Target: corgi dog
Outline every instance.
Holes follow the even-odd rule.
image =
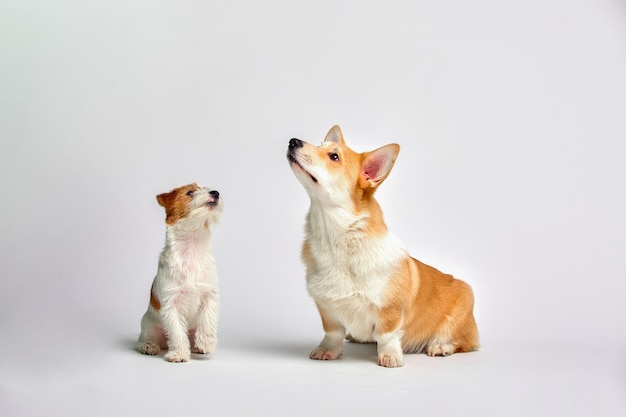
[[[136,347],[139,352],[150,355],[158,354],[161,348],[168,348],[164,358],[170,362],[188,362],[191,353],[209,354],[213,352],[217,343],[217,326],[219,306],[218,279],[216,265],[211,246],[211,226],[218,221],[223,209],[222,200],[218,191],[200,187],[194,183],[173,189],[156,197],[158,203],[165,208],[166,218],[166,228],[165,245],[160,255],[157,272],[151,287],[148,309],[141,320],[141,332]]]
[[[479,336],[473,313],[473,293],[469,285],[411,257],[402,243],[387,230],[381,209],[374,196],[376,190],[389,174],[399,153],[399,144],[389,144],[370,152],[358,153],[346,146],[340,126],[333,126],[319,147],[294,138],[289,141],[287,157],[292,170],[310,197],[310,207],[306,217],[305,234],[301,257],[306,267],[307,290],[314,300],[320,315],[325,335],[319,346],[310,353],[310,359],[333,360],[342,357],[344,339],[364,343],[377,342],[378,365],[385,367],[400,367],[404,365],[403,353],[425,352],[430,356],[447,356],[457,352],[467,352],[479,348]]]

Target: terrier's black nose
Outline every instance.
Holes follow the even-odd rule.
[[[219,192],[217,190],[213,190],[209,192],[210,195],[216,198],[220,197],[219,196]]]
[[[294,149],[303,147],[303,142],[300,140],[296,138],[292,138],[289,142],[289,149]]]

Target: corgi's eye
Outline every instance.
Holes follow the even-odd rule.
[[[187,192],[186,195],[189,196],[193,196],[194,192],[194,191],[191,190]]]
[[[335,161],[339,161],[339,155],[336,153],[330,153],[328,154],[331,160]]]

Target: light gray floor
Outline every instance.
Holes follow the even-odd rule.
[[[489,346],[478,352],[454,355],[447,358],[430,358],[425,355],[407,355],[405,367],[398,369],[387,369],[376,366],[375,345],[347,344],[342,360],[331,362],[312,361],[307,358],[314,339],[235,341],[223,343],[211,358],[194,357],[188,364],[169,364],[160,357],[143,356],[132,350],[133,338],[111,338],[109,345],[85,346],[65,353],[43,349],[29,357],[13,351],[5,344],[0,349],[4,363],[0,378],[1,409],[4,416],[104,416],[125,415],[304,416],[377,415],[476,416],[626,416],[626,364],[624,354],[603,346],[595,350],[555,347]]]

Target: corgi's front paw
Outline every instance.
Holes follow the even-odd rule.
[[[321,347],[318,347],[312,351],[310,355],[310,359],[319,360],[332,360],[339,359],[342,354],[342,349],[329,349]]]
[[[189,352],[183,353],[184,352],[169,350],[165,355],[165,359],[169,362],[175,363],[188,362],[190,357],[190,353]]]
[[[389,368],[402,367],[403,365],[403,355],[398,356],[390,354],[382,354],[378,356],[378,365]]]

